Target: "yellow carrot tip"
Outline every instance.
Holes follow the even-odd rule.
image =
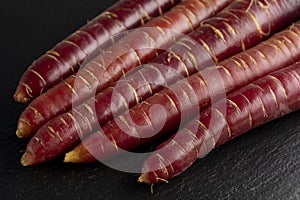
[[[80,162],[80,157],[75,151],[71,151],[67,153],[66,154],[64,158],[64,161],[62,162],[69,163],[76,163]]]
[[[13,97],[16,102],[25,104],[29,102],[30,99],[26,97],[25,97],[23,93],[19,91],[16,91],[16,92]]]
[[[18,138],[23,138],[23,137],[20,130],[18,129],[16,132],[16,134]]]
[[[144,174],[141,174],[138,179],[138,182],[141,183],[147,183],[146,178]]]
[[[31,128],[27,125],[22,125],[22,127],[17,129],[16,134],[18,138],[28,138],[32,136],[31,132],[32,134]],[[20,123],[19,126],[21,126]]]
[[[30,152],[26,151],[23,155],[21,159],[21,164],[24,166],[28,166],[33,164],[34,162],[34,157]]]

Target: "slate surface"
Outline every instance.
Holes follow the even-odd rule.
[[[1,2],[1,67],[2,71],[0,81],[1,90],[0,95],[0,130],[1,134],[0,147],[0,199],[300,199],[300,111],[296,112],[257,128],[213,151],[204,158],[199,160],[183,174],[171,180],[169,184],[154,185],[154,194],[150,194],[150,186],[137,183],[137,175],[117,171],[98,163],[86,165],[80,165],[62,164],[61,158],[45,164],[25,168],[20,165],[19,161],[28,141],[19,139],[15,135],[17,119],[25,106],[14,102],[12,98],[17,82],[28,65],[36,58],[66,36],[71,33],[115,1],[81,1],[77,0],[71,1],[43,1],[33,0],[29,1],[12,0]]]

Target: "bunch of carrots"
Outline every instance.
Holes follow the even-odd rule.
[[[64,155],[64,162],[79,163],[86,163],[113,158],[125,151],[131,151],[152,143],[156,145],[156,150],[144,159],[138,181],[151,184],[165,182],[184,171],[192,164],[215,148],[236,137],[256,127],[294,111],[300,109],[300,1],[295,0],[121,0],[59,43],[35,61],[22,76],[13,98],[18,102],[28,104],[19,117],[16,134],[21,138],[31,138],[20,162],[25,166],[47,162]]]

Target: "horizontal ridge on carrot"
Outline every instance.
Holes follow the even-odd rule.
[[[114,43],[112,36],[119,33],[139,26],[151,18],[157,16],[170,9],[170,8],[181,1],[178,0],[122,0],[117,2],[101,14],[93,19],[88,23],[62,41],[57,44],[34,62],[22,76],[13,98],[18,102],[26,103],[39,95],[58,83],[64,78],[69,76],[77,71],[80,65],[86,58],[89,55],[97,49],[104,48],[110,43]]]
[[[154,153],[149,156],[144,162],[142,169],[142,173],[138,180],[150,184],[166,181],[175,176],[183,172],[197,160],[207,154],[213,149],[238,136],[256,127],[294,111],[300,109],[300,62],[270,74],[234,92],[227,97],[225,105],[226,109],[222,108],[225,104],[217,102],[213,107],[208,108],[199,115],[193,119],[169,139],[158,146]]]
[[[175,42],[176,37],[180,37],[180,33],[184,34],[190,32],[199,25],[201,19],[211,16],[212,12],[224,7],[230,1],[226,0],[211,2],[198,0],[193,2],[189,5],[189,1],[185,1],[160,17],[154,18],[144,25],[125,36],[115,44],[108,48],[106,52],[98,56],[92,61],[80,70],[77,75],[71,76],[63,81],[32,101],[22,113],[19,119],[17,130],[18,137],[31,137],[39,127],[54,117],[71,109],[71,107],[80,103],[87,99],[94,94],[103,90],[117,80],[126,72],[139,65],[147,62],[153,58],[159,53]],[[144,45],[149,43],[149,47]]]
[[[118,153],[118,147],[122,149],[129,150],[133,149],[147,142],[151,141],[154,137],[158,137],[178,128],[182,119],[188,120],[191,116],[196,115],[198,111],[209,106],[213,96],[215,100],[223,91],[229,93],[249,83],[254,80],[271,72],[287,66],[300,59],[300,21],[299,21],[265,41],[252,48],[231,57],[221,62],[216,66],[207,68],[176,83],[164,89],[137,105],[130,109],[105,125],[100,130],[84,139],[81,143],[65,156],[65,162],[93,162],[110,157]],[[153,120],[151,117],[151,109],[156,107],[157,104],[159,108]],[[114,142],[106,142],[105,137]],[[158,126],[160,127],[159,132],[155,135]],[[130,135],[129,133],[134,133],[140,137]],[[208,79],[211,83],[212,87],[208,86]],[[161,114],[161,110],[165,110],[165,115]],[[213,86],[218,85],[218,87]]]
[[[64,113],[49,121],[40,128],[29,143],[27,149],[34,157],[34,161],[30,162],[35,164],[41,162],[54,158],[68,150],[80,141],[80,138],[96,129],[98,124],[102,125],[111,120],[114,116],[119,114],[156,92],[163,88],[163,85],[167,85],[181,78],[171,67],[158,67],[155,63],[143,66],[134,73],[127,75],[113,87],[109,87],[95,97],[76,107],[71,111]],[[181,8],[186,10],[183,13],[189,10],[194,13],[198,20],[190,24],[195,27],[199,24],[201,20],[210,16],[214,13],[220,10],[228,4],[231,0],[223,0],[211,1],[208,5],[206,0],[188,0],[176,6],[166,14],[179,12]],[[119,97],[112,102],[112,97],[117,95]],[[160,55],[154,61],[159,63]],[[120,97],[125,101],[119,101]],[[190,25],[184,23],[182,26]],[[42,142],[45,146],[40,146]],[[59,150],[55,147],[60,146]],[[29,158],[26,163],[29,164]],[[76,118],[76,124],[74,120]]]

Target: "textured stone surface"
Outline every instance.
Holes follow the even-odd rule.
[[[161,184],[153,186],[154,194],[150,194],[150,186],[137,183],[137,175],[115,171],[99,163],[84,165],[63,164],[60,158],[52,162],[30,167],[22,167],[19,161],[28,141],[15,137],[15,130],[18,117],[25,106],[14,102],[12,97],[18,80],[28,65],[43,52],[48,49],[54,44],[85,23],[86,19],[91,18],[112,3],[112,1],[78,1],[41,1],[33,0],[29,2],[17,0],[2,2],[2,13],[6,20],[2,26],[0,39],[2,68],[6,73],[1,72],[0,87],[0,132],[1,136],[0,145],[0,196],[4,199],[140,199],[270,199],[300,199],[300,111],[293,113],[255,129],[213,151],[204,158],[199,160],[183,174],[171,180],[169,184]]]

